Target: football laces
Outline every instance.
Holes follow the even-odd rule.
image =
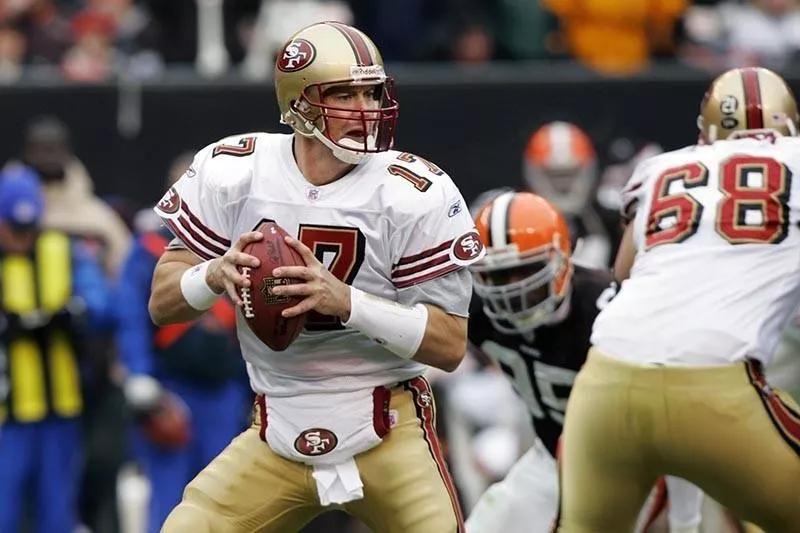
[[[242,305],[245,318],[254,318],[255,316],[252,304],[251,288],[248,286],[244,286],[240,288],[240,298],[242,301]],[[250,273],[251,269],[250,267],[242,267],[242,274],[249,282],[251,279]]]

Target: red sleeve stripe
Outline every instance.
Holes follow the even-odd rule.
[[[450,263],[443,268],[430,272],[429,270],[426,274],[415,277],[407,278],[401,281],[397,281],[393,282],[395,288],[400,289],[405,288],[435,279],[443,276],[461,268],[460,266],[453,263]]]
[[[436,254],[444,250],[448,250],[453,242],[453,238],[433,248],[428,249],[414,255],[408,256],[401,258],[393,268],[394,269],[400,266],[416,262]]]
[[[439,255],[432,259],[423,263],[419,263],[414,266],[400,270],[398,269],[392,271],[392,278],[395,279],[410,276],[424,271],[440,265],[443,263],[448,262],[449,258],[449,254],[442,255]]]
[[[173,234],[181,240],[185,246],[199,257],[205,260],[213,259],[215,256],[197,246],[183,230],[171,219],[164,219],[165,224],[169,227]]]
[[[195,243],[206,249],[213,254],[214,257],[223,255],[227,249],[220,246],[209,240],[199,229],[195,229],[191,224],[189,220],[185,215],[181,215],[178,219],[179,224],[187,233]]]
[[[189,219],[204,235],[209,240],[221,246],[226,250],[231,247],[231,241],[219,235],[202,223],[200,219],[196,217],[184,200],[181,203],[181,210],[185,212]]]

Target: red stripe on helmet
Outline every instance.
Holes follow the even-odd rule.
[[[345,36],[354,52],[358,66],[370,66],[375,63],[370,52],[369,47],[360,32],[347,25],[336,22],[327,22],[327,24],[335,28]]]
[[[757,71],[755,68],[746,68],[741,70],[741,74],[744,87],[745,107],[746,122],[747,129],[759,129],[763,128],[763,111]]]

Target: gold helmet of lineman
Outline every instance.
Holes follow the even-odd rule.
[[[704,96],[698,118],[698,125],[701,143],[712,143],[718,140],[765,134],[788,136],[797,136],[798,114],[797,105],[792,91],[779,75],[765,68],[754,67],[732,69],[724,73],[714,80]]]
[[[346,163],[355,164],[362,162],[367,154],[389,150],[393,145],[399,105],[394,96],[394,81],[385,74],[382,58],[375,44],[360,30],[338,22],[322,22],[305,27],[293,35],[278,53],[275,66],[275,85],[282,122],[290,126],[300,135],[317,138],[331,150],[335,156]],[[368,109],[355,110],[323,104],[323,97],[330,88],[344,85],[375,86],[374,97],[379,104]],[[344,119],[361,122],[362,130],[356,139],[349,136],[336,140],[327,133],[329,119]]]

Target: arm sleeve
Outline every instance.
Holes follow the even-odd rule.
[[[399,227],[392,239],[393,261],[391,276],[394,286],[398,289],[403,289],[447,275],[479,260],[486,254],[461,194],[447,175],[438,177],[442,181],[441,186],[424,193],[432,195],[419,200],[419,210],[403,217],[407,222]]]
[[[249,170],[246,162],[241,161],[248,158],[220,158],[213,155],[213,144],[197,153],[191,166],[175,185],[168,190],[154,209],[174,235],[190,250],[204,260],[209,260],[223,255],[231,245],[232,214],[235,210],[228,204],[228,191],[225,182],[234,182]]]
[[[153,327],[147,310],[151,284],[155,261],[152,255],[145,250],[138,240],[123,264],[119,283],[116,288],[116,300],[124,303],[117,311],[117,324],[116,341],[121,360],[131,374],[145,374],[152,375],[154,369],[153,336]]]
[[[418,303],[423,303],[435,305],[450,314],[462,317],[469,317],[469,308],[472,291],[472,277],[466,269],[458,269],[443,276],[399,290],[397,297],[399,303],[412,306]]]

